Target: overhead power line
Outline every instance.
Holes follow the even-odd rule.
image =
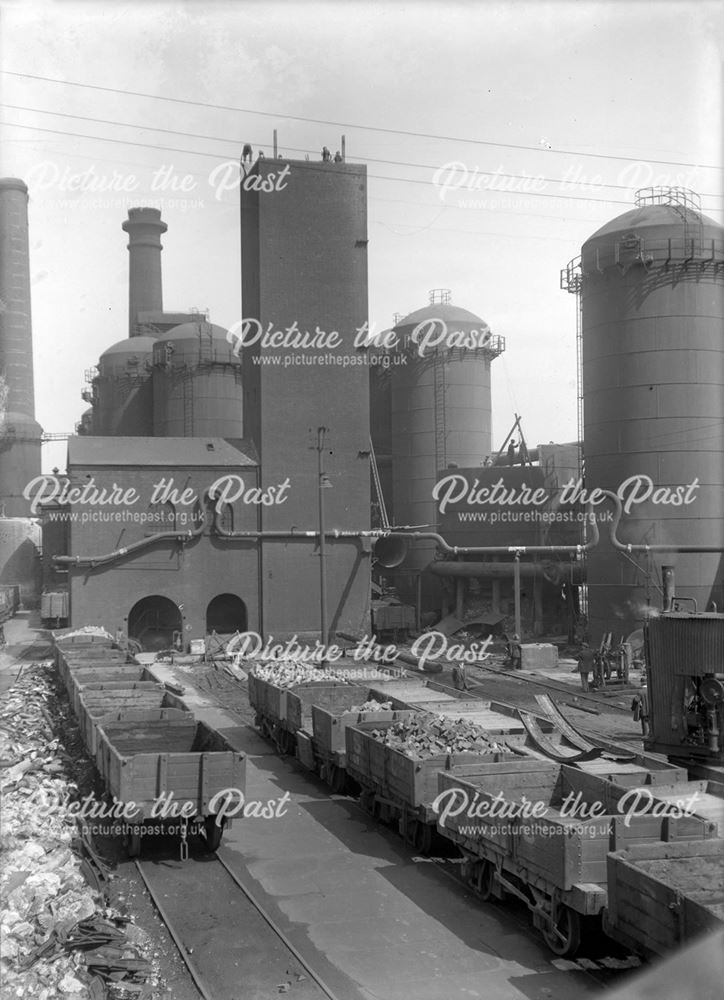
[[[24,112],[35,113],[92,123],[161,133],[206,141],[233,143],[240,147],[243,143],[244,139],[234,139],[227,136],[216,136],[141,124],[132,122],[118,121],[11,104],[0,102],[0,107]],[[552,184],[577,183],[573,179],[548,177],[537,174],[517,174],[499,171],[485,171],[476,168],[476,174],[514,180],[543,182]],[[357,162],[380,164],[387,166],[399,166],[436,171],[458,164],[437,165],[408,161],[387,160],[375,157],[357,156]],[[625,191],[631,191],[631,186],[600,181],[600,183],[585,185],[594,189],[607,188]],[[308,149],[284,145],[284,149],[292,152],[309,153]],[[701,197],[723,198],[724,195],[699,192]]]
[[[339,128],[352,128],[358,130],[411,137],[510,149],[578,156],[590,158],[634,162],[640,162],[642,158],[613,154],[596,153],[563,149],[547,150],[540,146],[506,143],[467,137],[444,135],[322,119],[229,106],[108,87],[12,71],[0,71],[5,75],[126,96],[136,97],[216,110],[227,111],[237,114],[249,114],[264,117],[324,125]],[[647,162],[654,165],[687,167],[720,170],[720,166],[671,160],[652,159],[647,157]]]
[[[179,153],[189,155],[200,156],[217,160],[221,159],[221,154],[175,147],[168,147],[111,137],[105,137],[28,125],[0,120],[0,125],[45,133],[108,143],[131,146],[157,151]],[[607,198],[593,198],[586,196],[527,191],[495,191],[491,192],[497,195],[515,195],[529,197],[539,197],[579,201],[590,203],[631,205],[629,200]],[[425,180],[413,178],[368,174],[368,179],[373,179],[407,184],[434,185],[433,179]],[[329,169],[320,162],[319,170]],[[482,193],[490,193],[487,189],[480,189]],[[472,195],[475,189],[469,189]]]

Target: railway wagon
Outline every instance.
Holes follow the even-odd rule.
[[[183,718],[191,715],[176,698],[170,699],[166,690],[161,685],[140,681],[134,686],[112,687],[106,686],[99,688],[87,686],[81,691],[78,702],[78,720],[82,738],[89,752],[91,758],[95,759],[97,748],[97,729],[99,725],[114,720],[141,721],[145,718]]]
[[[564,764],[518,760],[490,764],[486,762],[464,775],[438,772],[437,828],[440,835],[458,846],[465,860],[463,873],[483,900],[504,899],[507,893],[525,902],[551,951],[560,956],[573,956],[578,949],[586,918],[599,918],[607,901],[607,857],[609,850],[665,840],[701,840],[716,836],[716,825],[701,816],[687,815],[663,800],[653,809],[654,797],[647,811],[607,812],[611,782]]]
[[[603,913],[603,928],[606,934],[632,950],[649,957],[668,955],[675,948],[691,942],[701,935],[722,929],[724,925],[724,839],[634,845],[608,854],[608,901]]]
[[[261,679],[251,671],[248,676],[248,696],[250,704],[255,712],[255,725],[264,736],[274,741],[282,754],[290,752],[287,725],[289,695],[308,690],[333,686],[324,681],[308,681],[288,686],[283,686]]]
[[[382,704],[391,704],[373,690],[365,687],[355,688],[343,686],[328,692],[323,705],[315,701],[311,708],[311,735],[301,730],[297,732],[297,750],[300,761],[319,774],[336,794],[342,793],[347,785],[345,729],[351,725],[358,725],[364,722],[376,723],[400,721],[404,716],[399,709],[379,709],[359,710],[365,705],[375,700]]]
[[[100,632],[84,632],[65,629],[52,632],[51,636],[55,652],[56,664],[58,666],[60,653],[64,651],[81,653],[85,650],[93,649],[98,652],[102,650],[109,650],[115,646],[113,638],[108,634]]]
[[[375,737],[375,732],[385,731],[395,724],[391,721],[381,722],[363,722],[345,729],[347,774],[361,787],[360,804],[383,823],[396,823],[401,836],[422,853],[430,852],[437,818],[433,805],[438,793],[438,771],[443,770],[459,773],[475,767],[483,760],[502,760],[515,756],[503,748],[457,753],[441,752],[420,758],[395,747],[387,745]],[[412,710],[399,713],[401,723],[407,721],[419,713]]]
[[[86,666],[75,668],[69,674],[67,687],[74,714],[78,717],[80,697],[85,690],[119,689],[124,687],[131,688],[138,682],[153,683],[146,668],[138,664],[113,664],[108,667]]]
[[[164,821],[181,829],[181,858],[188,858],[187,827],[189,823],[203,827],[209,851],[218,849],[224,828],[231,823],[221,809],[213,809],[215,795],[231,789],[237,797],[245,791],[246,758],[244,754],[235,750],[218,732],[191,717],[131,723],[124,719],[105,722],[98,729],[97,767],[107,791],[119,802],[129,805],[127,817],[130,828],[127,841],[129,857],[140,854],[142,835],[152,828],[163,829]],[[171,808],[173,803],[184,809],[183,816]]]
[[[130,660],[125,653],[119,650],[97,650],[89,646],[87,652],[79,653],[63,650],[58,653],[57,666],[59,676],[66,689],[69,687],[69,677],[74,670],[78,669],[94,667],[100,670],[120,666],[126,663],[136,661]]]

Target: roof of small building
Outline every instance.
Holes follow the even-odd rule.
[[[259,464],[257,455],[252,443],[241,439],[233,439],[194,437],[101,437],[84,435],[71,437],[68,441],[68,467],[75,466],[103,466],[176,467],[180,468],[199,467],[253,467]]]

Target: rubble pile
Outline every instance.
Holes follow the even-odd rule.
[[[348,711],[360,713],[363,712],[369,712],[390,711],[393,709],[393,705],[391,701],[379,702],[373,698],[359,705],[352,706]]]
[[[64,630],[55,634],[60,642],[80,636],[84,636],[91,635],[100,636],[107,639],[114,640],[114,637],[102,626],[87,625],[68,630]]]
[[[462,719],[456,720],[427,713],[420,713],[384,729],[372,730],[373,737],[388,746],[397,750],[414,759],[423,760],[442,754],[457,754],[462,753],[489,754],[506,751],[505,745],[494,741],[486,731],[479,726]]]
[[[145,956],[149,943],[143,931],[128,924],[128,918],[109,907],[104,885],[109,875],[78,823],[78,787],[73,778],[74,761],[57,735],[68,709],[55,698],[49,666],[27,666],[0,704],[0,791],[3,799],[0,826],[0,890],[4,902],[0,922],[0,973],[3,1000],[31,997],[35,1000],[94,1000],[126,997],[151,998],[150,963]]]

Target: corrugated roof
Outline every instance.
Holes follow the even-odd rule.
[[[252,443],[240,439],[165,437],[154,438],[144,437],[97,437],[84,435],[68,438],[68,466],[141,466],[205,467],[258,466],[258,458]]]

